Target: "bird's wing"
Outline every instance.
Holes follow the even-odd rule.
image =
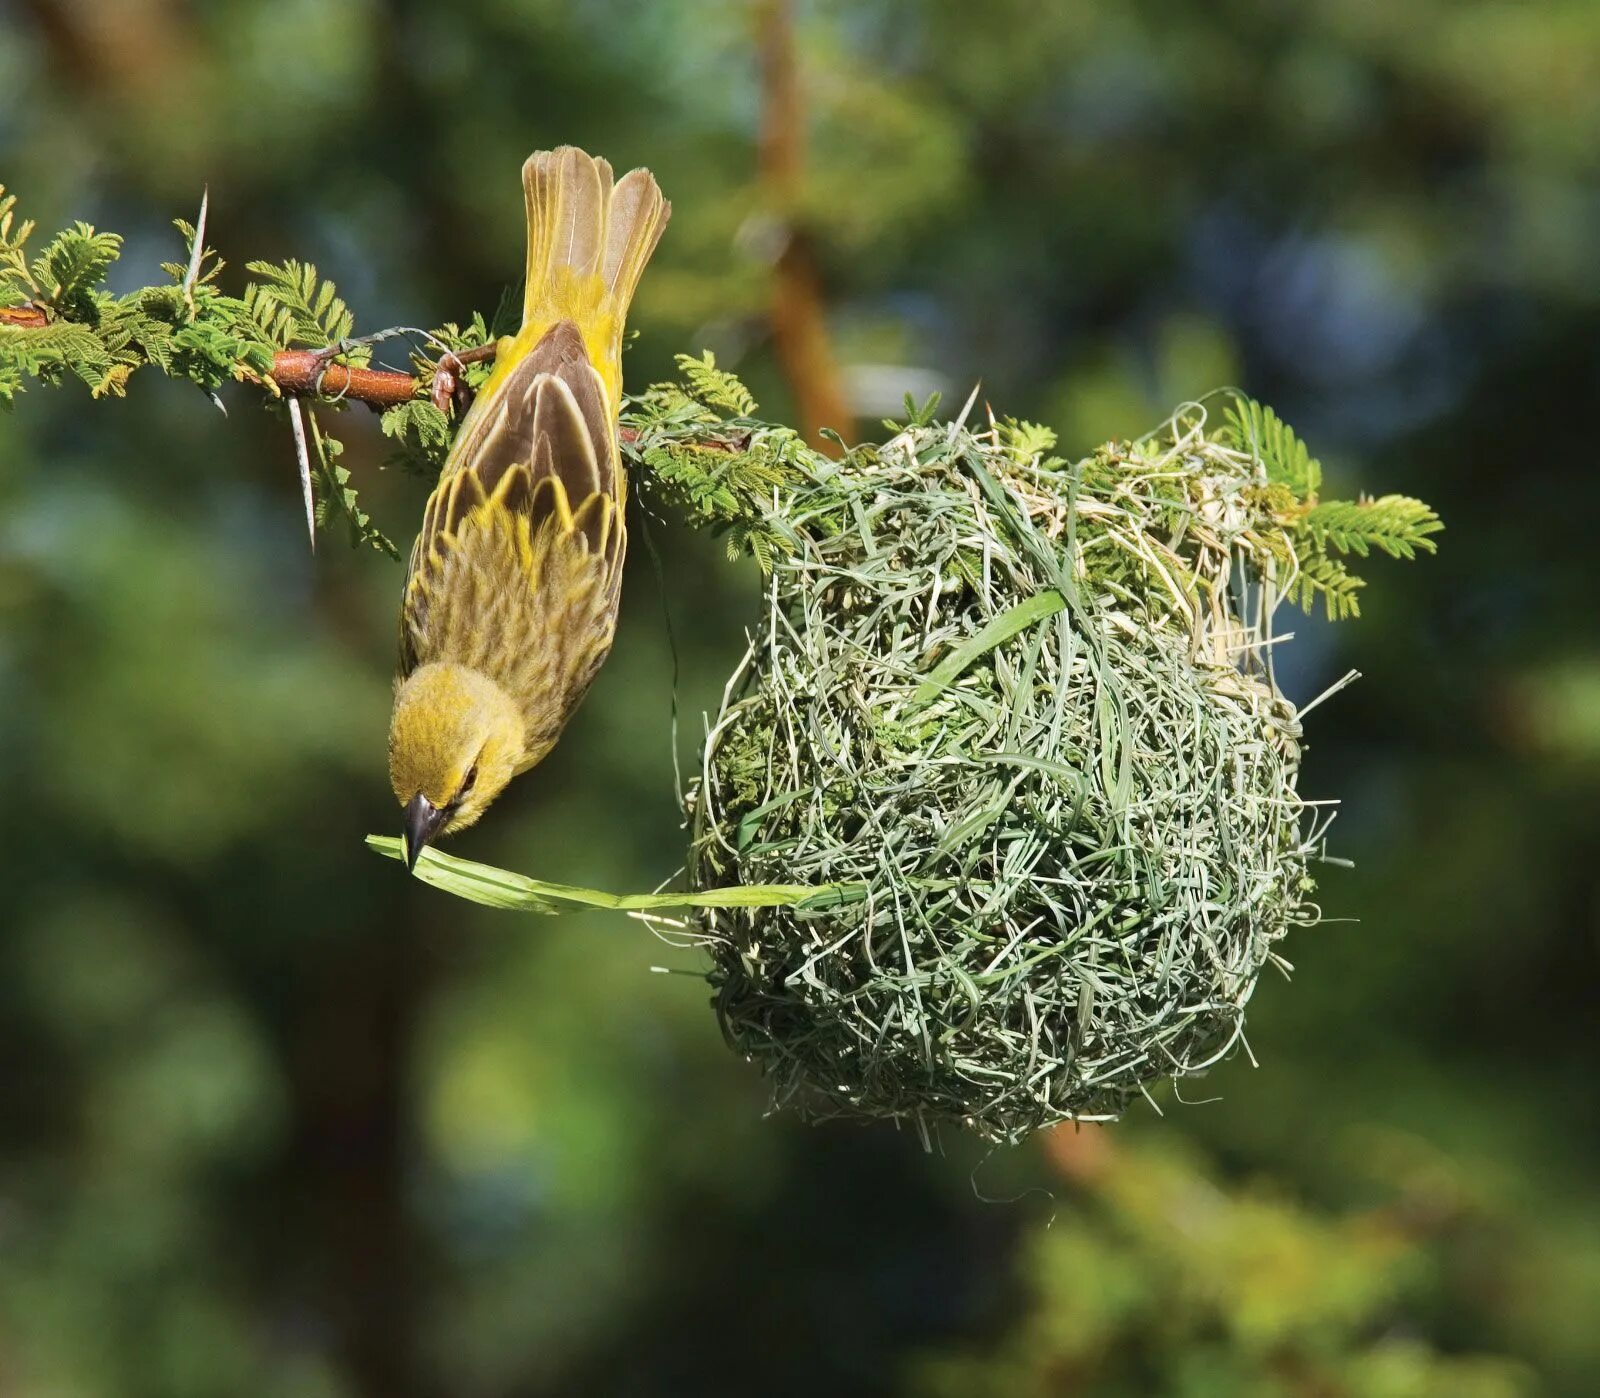
[[[590,362],[577,326],[566,320],[552,327],[509,373],[488,400],[475,405],[454,444],[439,483],[430,498],[412,555],[401,619],[400,674],[461,647],[460,627],[475,620],[488,627],[497,613],[510,620],[522,614],[521,597],[537,580],[539,556],[557,549],[571,557],[562,567],[588,577],[614,613],[625,541],[623,514],[626,486],[602,380]],[[469,606],[466,598],[446,596],[448,577],[464,574],[483,595]],[[452,557],[468,546],[475,551],[473,566],[465,569]],[[503,534],[499,549],[487,541]]]

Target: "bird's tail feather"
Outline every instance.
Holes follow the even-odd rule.
[[[610,164],[573,146],[533,154],[522,167],[529,228],[523,327],[541,335],[548,326],[567,318],[578,324],[593,357],[609,366],[618,360],[625,317],[642,274],[671,213],[650,171],[637,168],[614,183]]]

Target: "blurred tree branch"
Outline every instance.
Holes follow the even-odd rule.
[[[805,163],[805,111],[799,76],[790,0],[763,0],[759,16],[759,51],[763,96],[759,155],[762,180],[772,207],[785,224],[785,239],[775,265],[771,324],[777,354],[795,398],[799,423],[807,443],[821,450],[837,450],[821,435],[824,428],[847,432],[851,417],[842,390],[824,319],[819,269],[812,237],[796,218]]]
[[[124,100],[173,102],[184,86],[172,78],[198,66],[195,40],[186,22],[185,8],[160,0],[120,0],[117,4],[73,3],[69,0],[20,0],[20,9],[30,17],[62,75],[80,87],[97,89]]]

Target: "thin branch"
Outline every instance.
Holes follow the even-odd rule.
[[[427,385],[410,374],[398,371],[377,370],[329,363],[326,352],[314,350],[280,350],[274,354],[270,378],[285,397],[320,397],[361,402],[379,411],[409,402]],[[0,325],[20,329],[46,329],[52,324],[46,310],[35,306],[0,307]],[[493,356],[493,345],[453,356],[457,364],[465,364]]]
[[[466,350],[442,354],[431,381],[423,381],[403,372],[368,369],[329,363],[329,350],[281,350],[274,355],[271,378],[285,396],[314,396],[362,402],[380,411],[410,401],[426,389],[434,404],[443,412],[453,397],[461,405],[465,401],[459,373],[464,366],[493,358],[498,347],[494,342]],[[380,337],[364,337],[369,341]]]
[[[411,375],[397,371],[375,370],[327,363],[327,356],[315,350],[281,350],[274,355],[271,377],[281,391],[288,396],[320,396],[363,402],[376,409],[387,409],[409,401],[418,395],[419,381]]]

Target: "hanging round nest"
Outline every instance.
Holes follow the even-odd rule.
[[[715,1005],[729,1043],[772,1078],[777,1101],[810,1113],[955,1123],[1006,1142],[1055,1121],[1115,1117],[1156,1079],[1201,1073],[1241,1042],[1246,1002],[1284,932],[1310,917],[1296,714],[1263,675],[1244,672],[1259,643],[1230,606],[1240,553],[1260,553],[1244,494],[1266,486],[1251,458],[1206,440],[1196,426],[1154,451],[1105,453],[1076,470],[1020,453],[1000,428],[985,435],[917,427],[798,486],[783,503],[792,549],[772,554],[767,617],[729,686],[692,793],[692,887],[775,882],[840,886],[841,893],[800,906],[700,913],[714,965]]]
[[[690,889],[799,884],[823,891],[793,906],[701,908],[692,928],[710,951],[714,1005],[729,1044],[770,1077],[776,1103],[808,1114],[906,1121],[924,1136],[945,1122],[1009,1143],[1056,1121],[1114,1118],[1155,1083],[1202,1073],[1244,1043],[1245,1005],[1288,929],[1317,921],[1307,866],[1326,826],[1299,797],[1300,719],[1272,681],[1272,610],[1283,597],[1350,616],[1358,583],[1335,554],[1427,550],[1438,518],[1414,499],[1319,503],[1320,467],[1272,411],[1236,395],[1218,421],[1192,403],[1149,439],[1108,446],[1074,465],[1047,455],[1054,437],[1031,424],[933,425],[924,413],[880,447],[855,447],[835,463],[754,418],[747,393],[709,361],[682,360],[692,391],[660,388],[644,400],[633,453],[658,494],[702,522],[733,529],[732,550],[753,552],[766,570],[766,613],[726,690],[688,791]]]

